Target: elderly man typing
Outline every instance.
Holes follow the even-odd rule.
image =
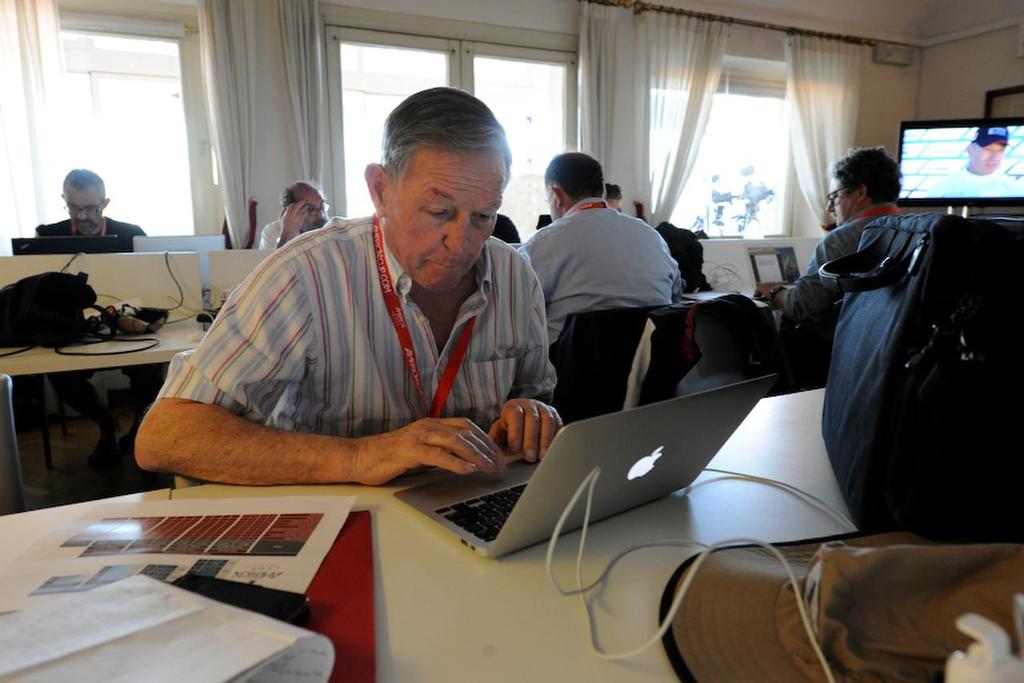
[[[364,172],[375,207],[374,217],[352,221],[333,220],[322,229],[300,236],[272,255],[233,294],[200,347],[175,359],[158,401],[148,415],[138,437],[136,456],[142,468],[174,472],[205,480],[249,484],[338,482],[383,483],[416,466],[435,466],[459,473],[498,471],[503,466],[497,452],[504,447],[531,461],[543,456],[561,422],[555,410],[543,402],[554,388],[554,372],[548,361],[543,295],[533,272],[513,249],[489,237],[509,174],[511,157],[503,130],[484,103],[459,90],[439,88],[416,93],[397,107],[385,123],[383,164],[370,164]]]

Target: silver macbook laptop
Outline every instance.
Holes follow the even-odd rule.
[[[578,421],[561,429],[540,464],[513,462],[503,474],[476,474],[452,477],[398,491],[395,496],[459,536],[463,544],[488,557],[497,557],[549,538],[562,511],[583,479],[597,466],[602,470],[594,492],[591,520],[596,521],[663,496],[692,483],[774,382],[777,375],[769,375],[637,408]],[[583,504],[571,515],[564,529],[568,531],[582,526]]]

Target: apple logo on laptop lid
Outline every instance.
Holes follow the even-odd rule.
[[[644,476],[650,472],[654,467],[656,462],[663,454],[663,446],[659,446],[649,455],[642,457],[632,465],[627,475],[627,480],[633,480]]]

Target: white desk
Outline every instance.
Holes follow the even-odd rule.
[[[10,356],[2,355],[19,347],[0,348],[0,373],[14,376],[80,370],[96,370],[146,364],[167,362],[178,352],[194,348],[202,337],[201,326],[193,319],[203,308],[198,254],[194,253],[136,253],[26,256],[0,257],[0,287],[31,275],[65,268],[68,273],[87,272],[100,306],[130,299],[139,299],[144,306],[170,309],[169,320],[181,320],[165,326],[155,334],[142,336],[157,339],[159,343],[153,348],[130,353],[104,354],[145,348],[150,342],[111,342],[78,347],[70,350],[91,355],[62,355],[50,349],[39,347]],[[45,400],[41,398],[44,455],[47,467],[52,467]],[[133,338],[120,335],[119,339],[128,340]]]
[[[157,339],[160,343],[152,349],[115,355],[98,355],[104,352],[117,351],[129,351],[147,346],[149,342],[137,341],[131,336],[119,336],[125,342],[106,342],[68,349],[91,355],[60,355],[51,349],[39,347],[8,357],[0,357],[0,373],[13,376],[79,370],[95,370],[154,363],[166,363],[178,352],[194,348],[202,338],[203,332],[200,325],[190,319],[163,327],[154,334],[141,335],[138,339]],[[0,354],[18,349],[0,347]]]
[[[393,491],[424,479],[420,477],[380,488],[348,486],[251,488],[223,486],[205,486],[173,491],[173,498],[282,494],[358,495],[356,509],[372,510],[374,522],[378,681],[670,681],[676,679],[659,644],[631,662],[606,662],[590,654],[585,617],[578,599],[557,596],[544,574],[544,545],[535,546],[497,560],[482,559],[430,522],[393,499]],[[845,531],[830,518],[778,490],[747,482],[727,480],[697,487],[688,496],[674,495],[593,525],[589,537],[584,576],[593,577],[609,559],[630,546],[652,539],[688,537],[706,542],[744,535],[779,541],[828,535]],[[846,510],[826,456],[819,428],[823,390],[763,400],[719,453],[711,466],[781,479],[823,499],[845,514]],[[689,553],[681,548],[639,552],[622,562],[612,575],[598,613],[598,631],[605,648],[616,652],[636,645],[655,630],[659,600],[669,576]],[[564,586],[573,583],[577,531],[561,541],[555,569]],[[701,481],[719,476],[705,473]]]
[[[393,492],[432,474],[392,485],[378,488],[353,486],[256,487],[204,486],[172,491],[173,499],[308,494],[358,496],[356,509],[372,510],[374,531],[377,674],[379,681],[658,681],[676,680],[660,644],[633,660],[610,663],[589,654],[586,620],[578,599],[557,596],[544,574],[544,544],[495,560],[483,559],[393,498]],[[584,577],[593,577],[610,558],[632,545],[655,539],[687,537],[707,542],[745,535],[778,542],[845,532],[834,520],[778,490],[747,482],[727,480],[696,487],[688,495],[676,494],[594,525],[589,534]],[[763,399],[710,465],[781,479],[819,497],[845,514],[846,510],[828,462],[819,430],[823,390]],[[669,576],[691,552],[672,549],[641,551],[621,562],[612,574],[597,612],[599,636],[605,648],[617,651],[637,645],[656,629],[658,604]],[[57,523],[82,515],[87,504],[0,517],[0,563],[8,561]],[[572,583],[577,531],[561,542],[555,567],[564,586]],[[719,476],[705,473],[699,482]]]
[[[112,303],[113,299],[141,298],[143,305],[170,309],[179,299],[178,290],[168,271],[168,265],[181,286],[184,299],[181,307],[169,312],[169,320],[182,320],[165,326],[156,333],[142,336],[157,339],[160,343],[154,348],[139,352],[115,355],[99,355],[111,351],[126,351],[147,346],[146,342],[111,342],[74,348],[76,352],[95,354],[86,356],[56,354],[52,349],[38,347],[9,357],[0,357],[0,373],[14,376],[76,370],[115,368],[131,365],[168,362],[176,353],[195,347],[202,337],[201,327],[193,318],[201,308],[198,256],[194,253],[154,254],[101,254],[79,255],[67,272],[86,272],[90,274],[89,282],[97,292],[101,305]],[[0,257],[0,287],[27,276],[51,270],[59,270],[71,257],[67,255]],[[0,347],[0,355],[18,349]],[[129,341],[131,336],[119,336]]]

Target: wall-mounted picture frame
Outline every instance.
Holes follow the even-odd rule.
[[[1024,85],[994,90],[986,92],[985,113],[985,118],[995,118],[1017,116],[1024,116]]]

